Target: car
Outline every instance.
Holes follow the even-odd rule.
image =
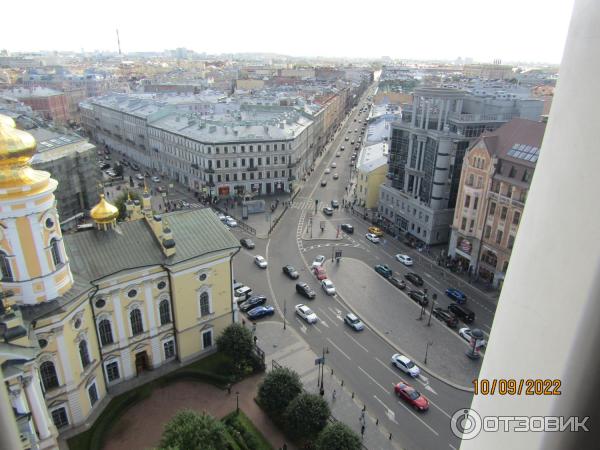
[[[335,180],[337,180],[339,177],[338,173],[334,173],[332,178]]]
[[[253,249],[255,248],[255,244],[251,239],[247,238],[242,238],[244,239],[240,239],[240,244],[245,248],[249,249]]]
[[[397,353],[392,356],[391,361],[392,365],[393,365],[402,371],[409,374],[410,376],[415,377],[419,376],[421,370],[407,357],[398,353]]]
[[[458,324],[458,319],[450,312],[440,307],[434,307],[432,312],[434,317],[438,318],[440,321],[445,322],[447,326],[451,328],[455,328]]]
[[[123,160],[119,163],[122,165],[126,167],[129,167],[130,165],[128,161],[124,160]]]
[[[472,323],[475,318],[475,313],[469,309],[462,305],[454,304],[450,304],[447,309],[454,314],[461,320],[466,323]]]
[[[140,180],[144,180],[144,176],[140,173],[137,173],[135,176],[136,179]]]
[[[345,151],[345,146],[341,146],[340,149],[341,151]]]
[[[336,162],[332,162],[331,164],[331,168],[336,168],[337,166]]]
[[[324,267],[320,266],[318,267],[313,268],[313,272],[319,281],[323,280],[327,278],[327,275]]]
[[[111,177],[115,177],[116,176],[116,172],[112,169],[107,169],[105,173],[109,176]]]
[[[323,255],[319,255],[317,256],[316,256],[312,263],[311,267],[313,268],[322,266],[326,259],[327,258]]]
[[[225,224],[229,227],[237,227],[238,224],[237,223],[234,218],[229,217],[225,220]]]
[[[344,323],[345,323],[356,331],[361,331],[364,329],[364,325],[357,316],[352,313],[348,313],[344,318]]]
[[[341,224],[341,230],[348,234],[352,234],[354,233],[354,229],[353,225],[349,224]]]
[[[383,232],[380,228],[373,226],[372,226],[368,228],[368,232],[377,236],[377,237],[381,237],[385,234]]]
[[[99,167],[100,167],[100,170],[106,170],[111,168],[110,164],[106,163],[102,163]]]
[[[296,292],[300,294],[309,299],[314,299],[316,296],[316,294],[308,284],[304,282],[300,282],[296,284]]]
[[[387,265],[383,264],[379,264],[374,266],[374,270],[385,278],[387,278],[391,277],[393,273],[391,269]]]
[[[131,166],[132,170],[137,171],[141,170],[140,169],[138,165],[134,163],[132,163]]]
[[[388,281],[396,287],[402,290],[406,288],[406,284],[402,279],[392,276],[388,278]]]
[[[166,188],[162,186],[159,186],[156,188],[158,192],[162,193],[166,192]]]
[[[353,153],[351,157],[351,160],[355,160],[357,158],[357,154],[355,153]]]
[[[331,173],[331,169],[330,168],[326,168],[324,172],[326,174],[327,174]]]
[[[320,182],[321,187],[325,187],[327,185],[327,181],[325,180],[321,180],[321,184]]]
[[[296,314],[308,323],[313,324],[317,323],[318,319],[315,313],[307,306],[303,304],[299,304],[295,306],[295,308]]]
[[[462,304],[466,302],[467,298],[465,294],[461,291],[457,289],[453,288],[447,288],[445,292],[448,297],[455,301],[459,304]]]
[[[267,302],[266,301],[266,297],[261,295],[256,295],[258,296],[253,296],[248,299],[239,305],[239,309],[243,312],[246,312],[258,306],[262,305]]]
[[[355,143],[355,142],[353,139],[351,142],[351,145],[354,145]]]
[[[323,279],[321,282],[321,286],[324,291],[325,291],[327,295],[335,295],[336,292],[334,284],[328,279]]]
[[[423,291],[415,290],[411,290],[408,292],[408,296],[422,306],[426,306],[428,304],[428,300],[427,296]]]
[[[336,157],[340,157],[341,155],[338,151],[336,154]]]
[[[397,396],[406,402],[419,411],[427,411],[429,408],[429,401],[415,389],[406,383],[400,382],[394,386],[394,391]]]
[[[339,204],[338,200],[334,200],[336,199],[332,200],[331,201],[331,207],[335,209],[338,209],[339,208]]]
[[[348,141],[349,139],[349,138],[347,135],[345,138],[345,141]],[[355,120],[356,120],[356,119],[355,118]]]
[[[259,306],[247,312],[247,315],[249,319],[254,320],[273,315],[274,313],[274,307],[269,305],[265,305],[263,306]]]
[[[374,234],[370,233],[367,233],[365,236],[367,239],[368,240],[374,243],[379,243],[380,241],[379,237]]]
[[[181,207],[188,208],[191,206],[190,203],[184,200],[181,200]]]
[[[424,282],[421,276],[413,272],[409,272],[404,275],[405,279],[406,279],[416,286],[423,286]]]
[[[161,180],[158,176],[155,176],[151,177],[152,182],[160,182]]]
[[[332,216],[334,212],[333,208],[329,207],[324,207],[322,211],[323,211],[324,214],[328,216]]]
[[[411,266],[414,264],[412,259],[410,256],[403,254],[396,254],[395,257],[397,261],[398,261],[406,266]]]
[[[111,160],[111,157],[109,155],[105,155],[104,158],[106,160]]]
[[[244,284],[240,282],[237,282],[234,278],[233,284],[233,288],[234,292],[238,289],[245,286],[244,285]]]
[[[473,338],[471,329],[467,327],[466,327],[459,329],[458,334],[462,337],[470,344],[472,344],[472,338]],[[479,339],[478,341],[477,339],[476,347],[486,347],[487,343],[485,339]]]
[[[260,256],[261,255],[256,255],[254,259],[255,264],[259,267],[265,269],[266,269],[268,264],[264,257]]]
[[[299,278],[299,274],[297,270],[292,266],[291,265],[287,265],[282,268],[283,273],[286,274],[289,278],[293,279],[297,279]]]

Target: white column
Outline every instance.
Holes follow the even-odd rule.
[[[26,405],[26,403],[23,398],[23,390],[20,385],[14,385],[9,387],[9,391],[12,405],[16,409],[19,414],[26,414],[28,411]]]
[[[112,302],[114,306],[114,316],[117,323],[117,327],[119,335],[117,342],[120,347],[125,347],[127,344],[129,339],[126,330],[123,318],[121,303],[118,293],[114,293],[112,296]],[[130,355],[128,349],[124,349],[120,352],[124,378],[127,379],[133,377],[133,372]]]
[[[13,412],[10,406],[10,402],[8,396],[6,383],[4,381],[4,377],[0,368],[0,381],[2,385],[0,388],[0,448],[7,449],[22,448],[18,430]]]
[[[145,294],[145,302],[147,311],[150,336],[157,334],[158,323],[156,317],[155,310],[157,306],[152,294],[152,283],[146,283],[144,290]],[[152,366],[157,367],[161,365],[162,361],[160,349],[160,343],[157,336],[151,339],[152,359]],[[173,312],[171,310],[171,318],[173,316]]]
[[[57,349],[60,361],[65,384],[69,384],[73,381],[73,377],[72,370],[67,351],[63,333],[63,328],[59,327],[52,330],[56,337],[57,345]]]
[[[49,417],[47,417],[47,411],[39,385],[39,381],[36,375],[25,378],[25,382],[24,382],[27,400],[29,404],[33,417],[35,426],[42,440],[51,436]]]

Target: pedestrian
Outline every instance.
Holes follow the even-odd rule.
[[[336,398],[336,392],[335,388],[332,392],[332,400],[335,400]]]
[[[256,335],[254,337],[254,342],[255,346],[257,343],[257,339],[258,339]]]
[[[246,323],[244,318],[242,318],[242,324],[245,328],[245,325]]]

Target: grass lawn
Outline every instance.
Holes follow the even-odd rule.
[[[272,450],[273,448],[262,434],[242,411],[238,413],[234,411],[223,418],[222,421],[228,426],[228,430],[238,445],[240,449],[259,450]]]

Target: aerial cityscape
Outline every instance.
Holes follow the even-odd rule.
[[[502,10],[466,0],[457,8],[432,0],[421,5],[390,5],[389,16],[403,15],[390,41],[380,11],[369,12],[375,25],[348,23],[366,5],[356,2],[321,5],[309,0],[296,15],[267,0],[262,7],[210,5],[186,13],[179,1],[164,11],[138,11],[124,4],[117,20],[107,20],[120,6],[112,2],[85,20],[70,9],[71,34],[50,31],[46,24],[74,5],[62,0],[40,6],[27,31],[16,19],[0,32],[0,372],[0,449],[374,449],[589,448],[597,406],[580,400],[596,383],[597,359],[586,356],[595,351],[598,310],[597,285],[600,240],[596,166],[600,60],[594,25],[600,18],[600,5],[590,0],[575,0],[553,8],[537,0],[507,3]],[[341,23],[311,25],[318,10]],[[221,38],[213,39],[227,13],[234,15]],[[515,37],[511,30],[531,24],[531,33]],[[515,24],[499,24],[511,6]],[[207,24],[195,34],[193,15]],[[459,21],[474,21],[470,34]],[[554,31],[540,42],[541,30]],[[483,23],[497,11],[497,21]]]

